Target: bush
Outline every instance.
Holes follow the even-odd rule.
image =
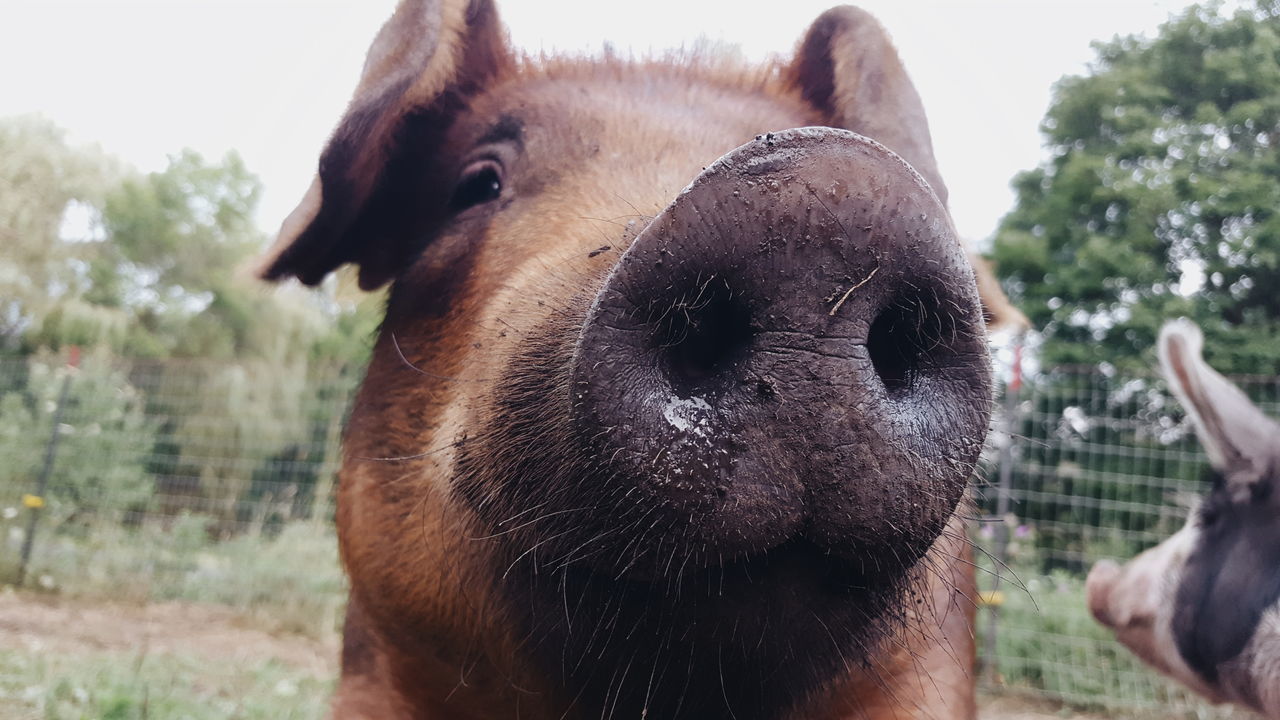
[[[80,369],[61,367],[50,361],[33,358],[27,361],[25,386],[0,395],[0,508],[13,506],[22,494],[35,493],[58,417],[57,448],[45,495],[45,522],[64,530],[96,523],[122,523],[130,511],[146,508],[155,485],[144,464],[154,442],[156,422],[145,414],[144,398],[123,373],[99,358],[88,358]],[[66,394],[61,416],[57,412],[65,385]]]

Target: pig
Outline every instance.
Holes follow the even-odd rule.
[[[489,0],[403,0],[374,40],[354,97],[320,158],[318,176],[262,262],[260,276],[316,284],[341,265],[354,265],[363,289],[390,286],[382,325],[346,427],[336,515],[342,561],[350,582],[339,683],[331,708],[335,718],[966,718],[974,716],[973,575],[960,504],[987,433],[992,394],[986,329],[1016,314],[988,276],[980,299],[974,267],[953,230],[921,103],[882,27],[863,11],[841,6],[817,18],[790,59],[755,66],[702,50],[649,59],[526,57],[512,50]]]
[[[1086,599],[1093,616],[1116,634],[1118,640],[1149,664],[1216,703],[1233,703],[1280,719],[1280,493],[1275,493],[1280,462],[1280,426],[1254,406],[1244,393],[1202,360],[1202,332],[1187,320],[1167,322],[1160,333],[1158,351],[1161,372],[1191,420],[1208,457],[1213,477],[1212,486],[1177,533],[1122,566],[1106,559],[1095,564],[1086,581]]]

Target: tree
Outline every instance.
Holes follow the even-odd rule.
[[[262,185],[234,152],[214,163],[187,149],[171,157],[164,171],[142,174],[108,160],[97,151],[71,148],[56,127],[35,117],[0,121],[0,347],[38,358],[75,344],[92,350],[104,375],[83,371],[72,385],[78,409],[122,419],[120,431],[66,440],[85,451],[66,461],[70,478],[60,485],[59,506],[76,515],[110,495],[115,510],[138,506],[155,490],[159,509],[196,509],[216,516],[218,531],[229,534],[242,525],[249,496],[292,497],[301,512],[330,486],[317,473],[281,471],[335,460],[341,403],[365,359],[378,316],[378,297],[354,298],[336,282],[319,294],[296,287],[269,287],[244,270],[267,241],[253,220]],[[27,487],[41,443],[31,441],[46,418],[51,375],[34,359],[31,372],[0,387],[0,456],[15,473],[0,473],[0,486]],[[128,448],[127,461],[114,459],[116,474],[95,471],[109,448],[87,443],[109,440]],[[105,426],[86,419],[88,433]],[[129,396],[113,394],[112,382]],[[159,418],[143,428],[143,418]]]
[[[102,212],[105,239],[89,262],[89,285],[82,298],[93,306],[123,309],[132,319],[124,351],[132,355],[173,355],[226,358],[244,352],[251,324],[272,322],[271,314],[256,317],[236,270],[266,242],[251,220],[261,191],[261,184],[234,152],[211,164],[189,149],[171,157],[164,171],[126,178],[106,196]]]
[[[1061,79],[1042,127],[1050,158],[1013,181],[1017,203],[996,232],[993,254],[1006,289],[1041,331],[1043,365],[1107,362],[1125,369],[1149,368],[1159,326],[1167,318],[1185,314],[1206,330],[1209,361],[1226,372],[1280,373],[1280,113],[1280,2],[1268,0],[1226,15],[1218,3],[1192,7],[1164,24],[1154,38],[1126,37],[1095,45],[1097,58],[1086,75]]]
[[[119,175],[121,168],[95,148],[74,148],[67,143],[64,132],[37,115],[0,119],[0,250],[0,350],[16,350],[24,333],[30,331],[58,300],[74,296],[78,285],[77,266],[69,261],[89,238],[78,234],[89,232],[96,210],[110,185]]]
[[[320,365],[326,380],[343,360],[363,354],[364,339],[342,334],[357,316],[351,308],[295,287],[269,288],[242,269],[265,245],[265,238],[252,221],[262,186],[234,153],[213,164],[189,150],[172,157],[165,171],[127,179],[106,198],[103,215],[106,240],[88,275],[95,280],[83,298],[96,307],[124,308],[132,318],[123,348],[126,354],[195,359],[201,362],[166,365],[165,373],[186,388],[176,389],[165,380],[150,396],[152,409],[172,418],[165,434],[173,449],[173,463],[166,474],[197,479],[199,505],[218,517],[220,532],[231,533],[243,519],[242,505],[259,466],[276,463],[281,452],[306,453],[316,429],[309,407],[314,395],[312,366]],[[197,391],[192,393],[191,378],[198,378]]]

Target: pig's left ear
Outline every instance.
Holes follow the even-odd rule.
[[[1202,358],[1203,337],[1199,328],[1189,321],[1182,319],[1166,323],[1159,334],[1158,351],[1162,371],[1171,388],[1196,426],[1197,434],[1209,457],[1211,464],[1225,479],[1234,502],[1247,503],[1271,468],[1276,447],[1280,444],[1280,425],[1263,414],[1242,391],[1208,365]]]
[[[391,18],[386,22],[370,47],[360,80],[350,104],[320,158],[318,174],[302,201],[284,222],[273,246],[257,267],[259,276],[270,281],[293,275],[309,286],[319,283],[331,270],[347,262],[358,264],[360,286],[367,290],[383,285],[399,271],[420,242],[404,229],[408,222],[396,213],[414,201],[398,202],[391,195],[411,184],[392,181],[398,158],[402,165],[421,164],[422,156],[404,161],[409,145],[420,155],[434,152],[449,124],[469,98],[511,63],[511,54],[491,0],[402,0]]]
[[[945,206],[948,192],[937,170],[928,125],[922,103],[883,27],[868,13],[849,5],[826,10],[809,28],[787,73],[789,80],[809,103],[827,116],[828,125],[853,131],[878,141],[906,160],[925,178]]]

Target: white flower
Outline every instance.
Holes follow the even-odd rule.
[[[274,690],[275,694],[284,697],[291,697],[297,694],[298,688],[296,683],[287,679],[283,679],[276,683]]]

